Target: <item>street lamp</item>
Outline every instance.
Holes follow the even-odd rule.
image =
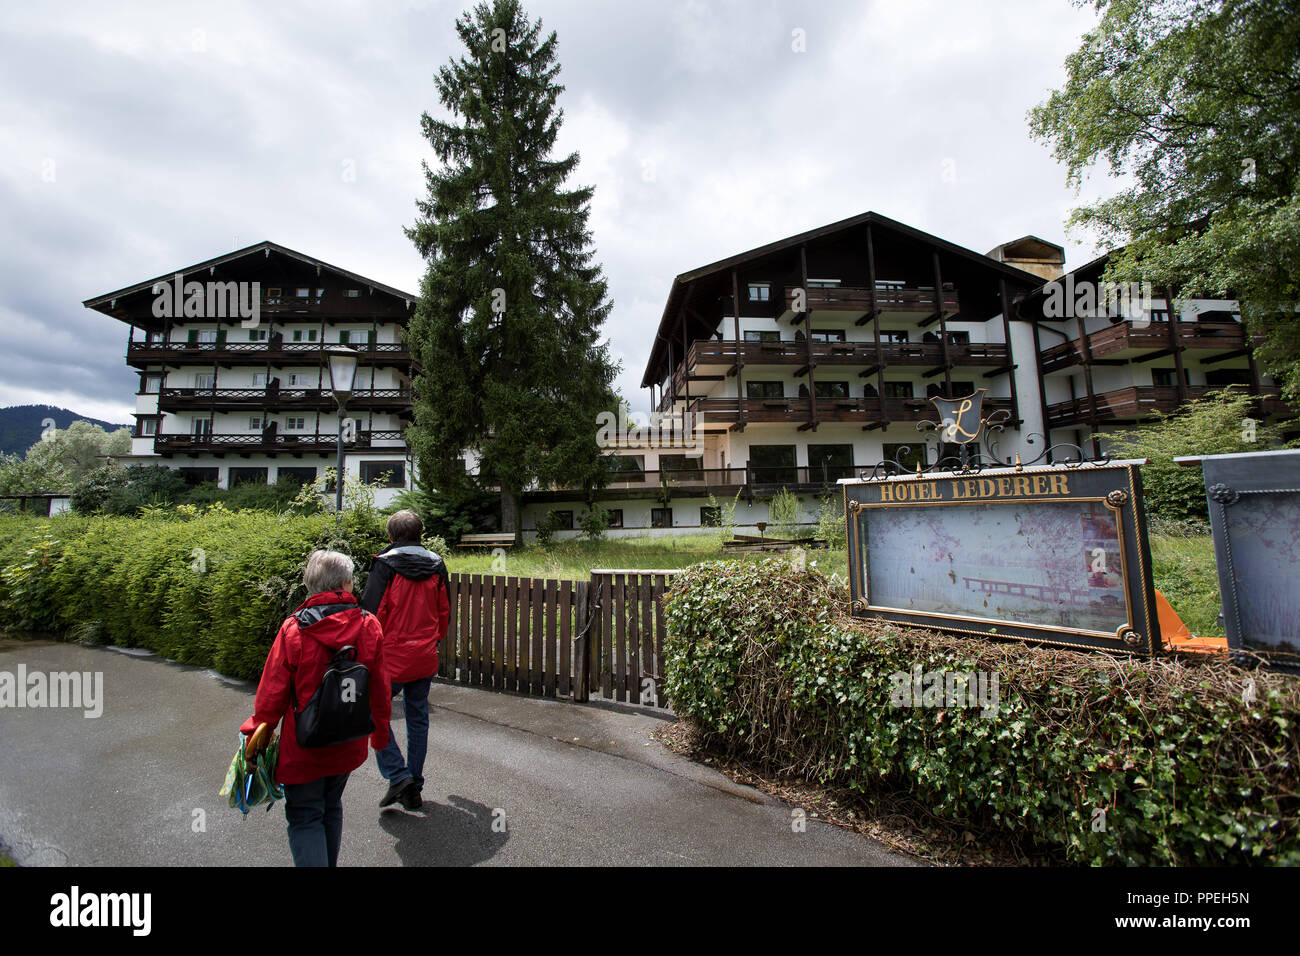
[[[340,345],[327,349],[331,384],[331,391],[338,405],[338,429],[336,484],[336,511],[341,514],[343,506],[344,454],[343,425],[346,404],[352,393],[358,358],[358,353],[353,349]]]

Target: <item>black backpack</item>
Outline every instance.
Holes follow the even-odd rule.
[[[297,711],[295,694],[296,740],[302,748],[320,748],[353,741],[370,735],[375,730],[370,708],[369,672],[366,666],[356,661],[356,648],[350,645],[336,651],[319,685],[303,710]]]

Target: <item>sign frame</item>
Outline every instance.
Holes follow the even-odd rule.
[[[1054,465],[957,471],[842,481],[847,532],[852,616],[984,638],[1009,639],[1081,649],[1154,656],[1162,649],[1154,591],[1143,495],[1138,461],[1104,464]],[[962,507],[979,504],[1059,504],[1063,502],[1084,504],[1100,503],[1116,520],[1126,621],[1112,633],[1084,628],[1029,623],[998,618],[907,609],[873,604],[866,560],[870,547],[861,513],[868,510],[908,507]]]

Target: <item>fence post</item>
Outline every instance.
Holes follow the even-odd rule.
[[[578,581],[576,585],[574,602],[575,612],[575,633],[577,637],[574,649],[574,678],[573,700],[577,702],[585,702],[589,700],[588,662],[591,637],[588,625],[590,614],[589,600],[591,587],[590,582]]]

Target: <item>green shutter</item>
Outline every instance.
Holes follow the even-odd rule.
[[[187,333],[187,344],[196,344],[198,340],[198,333],[196,329],[189,329]]]

